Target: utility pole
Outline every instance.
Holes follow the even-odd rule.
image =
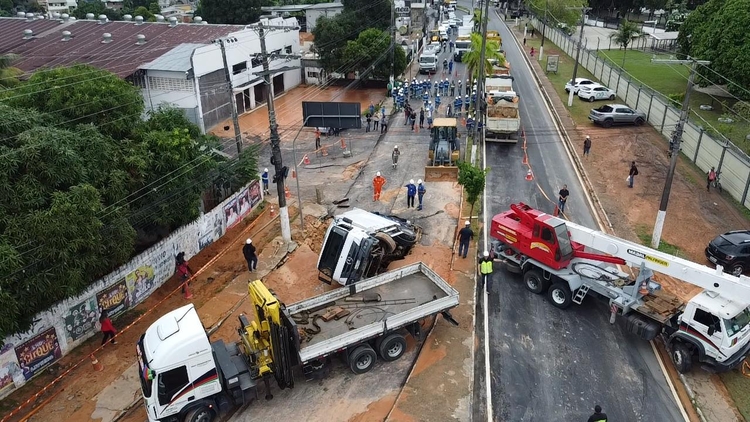
[[[262,21],[252,27],[258,34],[261,48],[260,58],[262,62],[263,71],[256,74],[263,78],[266,85],[268,115],[269,117],[270,139],[272,150],[271,162],[275,170],[274,180],[277,186],[277,190],[282,239],[286,242],[291,242],[291,228],[285,193],[285,176],[289,169],[283,166],[280,148],[280,140],[274,105],[273,75],[296,68],[294,67],[286,67],[270,70],[270,63],[271,55],[267,52],[266,41],[267,32],[273,30],[283,30],[288,31],[297,28],[288,26],[265,26]],[[278,54],[273,54],[273,58],[296,58],[299,56]],[[298,198],[300,209],[302,206],[301,198]]]
[[[225,42],[236,42],[237,40],[233,38],[227,40],[221,39],[216,40],[220,46],[224,67],[229,102],[232,110],[232,116],[238,157],[242,149],[242,141],[240,127],[239,125],[237,107],[235,101],[231,76],[226,54]]]
[[[548,6],[549,0],[545,0],[545,8],[544,13],[543,30],[542,37],[539,54],[539,61],[543,60],[544,45],[546,34],[547,18]]]
[[[574,67],[572,78],[572,83],[574,83],[577,76],[577,72],[579,63],[580,53],[583,43],[583,37],[585,22],[585,18],[587,10],[588,12],[592,8],[585,7],[580,7],[582,15],[581,18],[581,26]],[[572,87],[569,94],[568,102],[568,106],[572,108],[574,93]]]
[[[482,106],[484,99],[484,82],[486,70],[486,44],[488,21],[489,0],[485,0],[484,6],[484,10],[481,14],[482,36],[482,40],[480,58],[477,81],[477,95],[475,103],[475,117],[473,144],[477,145],[479,136],[479,123],[483,120]]]
[[[395,61],[396,33],[395,4],[395,0],[391,0],[391,26],[390,31],[391,39],[391,43],[390,47],[391,51],[391,64],[392,62],[390,80],[393,88],[395,85]]]
[[[670,165],[667,172],[664,187],[652,237],[652,248],[658,249],[665,220],[668,203],[675,170],[678,159],[684,126],[688,120],[689,112],[689,101],[691,92],[693,88],[698,63],[699,65],[708,65],[711,61],[703,61],[691,59],[688,56],[688,60],[666,60],[652,59],[652,63],[671,64],[691,64],[691,69],[687,84],[686,92],[681,107],[680,117],[675,128],[670,145],[672,147]]]

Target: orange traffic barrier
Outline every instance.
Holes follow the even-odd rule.
[[[342,149],[346,149],[346,146],[345,139],[343,138],[340,139],[340,144]]]
[[[98,360],[93,353],[90,356],[91,362],[94,370],[98,372],[99,372],[103,371],[104,367],[102,363],[98,361]]]
[[[528,181],[532,181],[533,179],[532,169],[528,169],[525,179]]]
[[[285,196],[287,199],[291,197],[291,194],[289,189],[288,186],[285,186]]]

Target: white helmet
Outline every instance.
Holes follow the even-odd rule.
[[[269,171],[268,168],[264,168],[264,172],[268,172]]]
[[[414,182],[415,184],[414,179],[410,179],[409,183],[412,184],[414,184]]]
[[[381,174],[378,170],[378,172],[376,172],[376,176],[379,176],[377,177],[381,176]]]
[[[398,145],[396,145],[395,144],[394,149],[398,149]]]
[[[587,134],[586,139],[590,139],[590,135],[589,137]]]
[[[468,221],[465,221],[465,225],[468,226],[471,224],[470,221],[466,220]]]
[[[417,184],[422,184],[423,183],[422,179],[418,179]]]
[[[252,242],[251,238],[249,238],[246,240],[246,244],[251,244]]]
[[[483,254],[483,255],[485,258],[489,257],[489,252],[485,250]]]

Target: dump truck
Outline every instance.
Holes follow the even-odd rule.
[[[317,264],[319,280],[327,284],[338,283],[344,286],[350,285],[385,271],[390,263],[404,258],[421,238],[422,229],[409,221],[394,215],[384,215],[355,208],[334,217],[326,232]]]
[[[420,320],[442,314],[445,320],[458,325],[448,311],[459,304],[459,293],[423,263],[416,263],[380,275],[353,286],[345,287],[287,306],[258,279],[248,284],[249,299],[255,311],[252,315],[239,315],[238,341],[226,342],[222,339],[211,340],[192,303],[167,313],[150,326],[137,342],[138,375],[149,422],[210,422],[232,410],[257,400],[262,389],[266,400],[272,400],[271,381],[275,380],[280,389],[293,388],[299,372],[307,379],[318,379],[329,373],[333,356],[340,355],[354,374],[364,374],[373,368],[379,359],[386,363],[399,359],[407,350],[406,336],[419,340],[422,335]]]
[[[533,208],[523,203],[511,204],[509,210],[494,216],[491,223],[494,254],[509,272],[522,274],[525,288],[534,294],[545,294],[553,306],[564,310],[573,304],[581,304],[586,296],[592,294],[608,302],[611,315],[610,322],[614,323],[618,315],[624,317],[627,330],[647,341],[661,337],[677,370],[682,373],[690,372],[695,360],[711,372],[729,371],[740,365],[750,353],[750,278],[725,274],[720,266],[714,269],[568,221]],[[663,291],[657,279],[656,272],[702,288],[702,292],[685,302]],[[637,267],[636,277],[616,266]]]
[[[490,75],[485,80],[485,87],[487,95],[485,134],[486,141],[491,142],[517,143],[520,133],[521,127],[521,123],[519,111],[519,97],[513,88],[513,78],[508,74],[501,74],[499,75]]]

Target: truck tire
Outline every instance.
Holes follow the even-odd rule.
[[[407,345],[405,338],[401,335],[397,333],[392,333],[378,339],[376,343],[379,355],[384,362],[391,362],[397,360],[406,352]]]
[[[547,281],[543,279],[542,275],[540,271],[536,269],[531,269],[526,272],[523,276],[524,285],[528,291],[536,294],[540,294],[544,293],[549,286]]]
[[[640,126],[644,124],[645,123],[644,119],[639,117],[634,122],[635,126]]]
[[[392,254],[396,249],[397,245],[393,238],[389,235],[385,233],[377,233],[373,236],[378,239],[381,247],[382,247],[386,254]]]
[[[690,351],[686,345],[680,342],[676,342],[672,344],[670,356],[674,364],[677,371],[683,374],[690,372],[692,367],[692,355]]]
[[[366,373],[373,368],[377,360],[377,356],[374,350],[370,346],[365,344],[356,347],[349,355],[349,365],[352,372],[358,375]]]
[[[609,118],[607,118],[602,122],[602,126],[606,128],[607,128],[611,127],[614,123],[613,119]]]
[[[186,415],[184,422],[212,422],[214,418],[214,414],[212,410],[207,407],[203,406],[190,410]]]
[[[548,294],[548,298],[552,304],[556,307],[560,309],[567,309],[572,303],[572,295],[569,286],[564,282],[554,282],[547,292]]]

